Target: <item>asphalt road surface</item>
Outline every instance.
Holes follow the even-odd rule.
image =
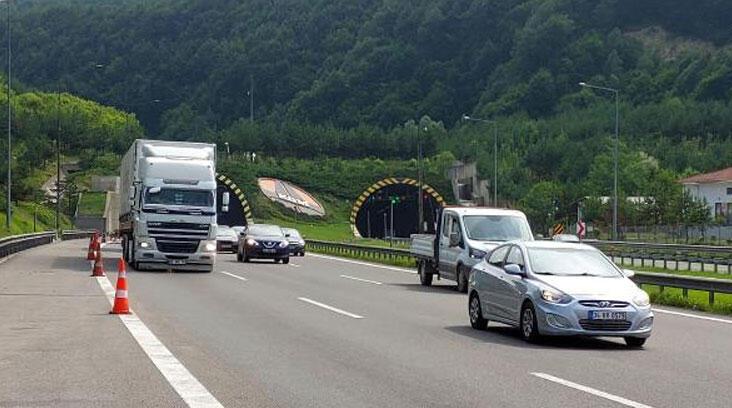
[[[487,331],[475,331],[468,325],[466,297],[444,280],[429,288],[422,287],[411,271],[308,254],[285,265],[269,263],[236,263],[234,255],[221,255],[213,273],[129,272],[129,300],[136,315],[179,363],[224,407],[708,407],[731,406],[732,394],[732,318],[711,320],[657,312],[654,333],[643,350],[627,349],[621,339],[551,339],[536,345],[525,344],[511,328],[491,323]],[[23,252],[0,266],[0,406],[205,406],[184,400],[154,363],[155,353],[149,354],[119,317],[108,315],[109,301],[95,278],[89,278],[89,265],[84,259],[86,242],[73,241]],[[118,246],[104,248],[109,279],[113,282]]]

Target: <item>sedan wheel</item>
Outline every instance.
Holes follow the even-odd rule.
[[[533,305],[527,302],[522,309],[521,318],[521,323],[520,328],[523,339],[529,342],[534,342],[538,340],[539,336],[538,330],[537,326],[536,315]]]
[[[477,294],[471,296],[469,304],[469,314],[471,326],[475,329],[479,330],[483,330],[486,328],[488,321],[483,317],[481,308],[480,304],[480,300]]]

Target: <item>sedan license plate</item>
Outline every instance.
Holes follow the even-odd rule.
[[[263,253],[276,253],[276,249],[263,249]]]
[[[181,259],[171,259],[170,261],[169,259],[169,264],[172,265],[185,265],[186,261],[187,260]]]
[[[589,311],[588,316],[589,320],[622,320],[620,321],[626,320],[626,312],[604,311]]]

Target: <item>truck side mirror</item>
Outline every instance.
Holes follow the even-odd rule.
[[[456,247],[459,245],[460,241],[460,236],[458,232],[452,232],[449,237],[449,246],[452,247]]]
[[[222,203],[221,212],[226,214],[229,210],[230,198],[230,193],[228,192],[224,192],[222,196]]]

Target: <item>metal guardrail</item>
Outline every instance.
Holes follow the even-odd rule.
[[[688,298],[688,290],[708,291],[710,304],[714,304],[715,293],[732,294],[732,280],[657,273],[637,272],[633,279],[638,285],[654,285],[659,287],[662,293],[666,287],[682,289],[682,297]],[[368,259],[393,261],[398,260],[417,261],[409,250],[389,248],[315,240],[307,240],[306,244],[309,249],[339,255]],[[640,245],[633,242],[633,246]]]
[[[49,244],[55,240],[56,236],[55,232],[51,231],[52,232],[46,232],[11,236],[0,239],[0,257],[5,257],[24,250],[42,245]]]
[[[584,243],[597,247],[609,256],[620,259],[621,264],[625,263],[625,259],[640,260],[641,266],[645,266],[647,260],[651,265],[665,269],[686,270],[693,271],[696,264],[700,270],[713,269],[714,272],[719,272],[721,266],[728,273],[732,273],[732,247],[724,246],[694,245],[662,244],[616,241],[607,241],[585,240]]]
[[[52,243],[56,238],[56,231],[47,231],[45,232],[19,235],[7,237],[0,239],[0,257],[5,257],[18,252],[35,247]],[[67,240],[89,238],[93,233],[93,231],[86,231],[69,230],[61,232],[61,240]]]

